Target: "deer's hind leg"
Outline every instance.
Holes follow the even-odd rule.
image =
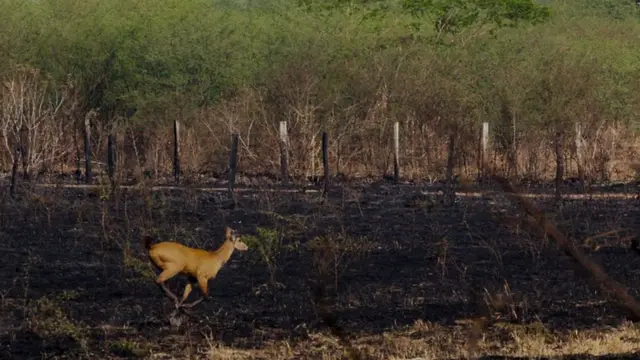
[[[180,307],[187,299],[193,289],[193,284],[198,282],[197,281],[196,279],[190,276],[186,285],[183,293],[182,298],[179,302],[177,306]]]
[[[178,268],[172,268],[168,267],[163,270],[156,279],[155,281],[161,288],[168,297],[173,300],[177,308],[179,301],[177,296],[166,286],[165,282],[179,273],[182,270]]]

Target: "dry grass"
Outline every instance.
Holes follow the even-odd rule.
[[[443,326],[418,320],[412,326],[383,333],[379,335],[354,337],[350,342],[368,359],[413,360],[459,359],[471,356],[488,356],[536,358],[546,357],[622,355],[634,353],[640,351],[640,329],[637,325],[626,323],[614,328],[564,331],[559,332],[546,329],[542,322],[521,325],[505,323],[497,323],[484,333],[474,352],[470,353],[468,345],[469,334],[472,330],[470,325]],[[309,334],[309,339],[295,343],[280,341],[267,344],[262,348],[251,350],[238,350],[215,343],[208,343],[205,352],[208,359],[216,360],[231,359],[317,359],[336,360],[345,358],[345,351],[336,338],[326,332]]]

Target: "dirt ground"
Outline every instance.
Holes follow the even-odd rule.
[[[157,359],[348,359],[350,346],[371,359],[508,358],[632,358],[639,349],[640,331],[605,295],[588,281],[556,246],[522,221],[521,212],[505,196],[460,197],[450,205],[441,194],[424,195],[425,186],[383,183],[333,188],[326,201],[317,193],[238,192],[236,206],[226,192],[207,193],[196,190],[153,191],[141,187],[110,194],[108,189],[33,188],[21,190],[15,200],[3,195],[0,213],[0,359],[152,358]],[[640,210],[638,199],[568,199],[559,207],[553,207],[549,199],[535,200],[576,244],[637,298],[640,287],[640,255],[628,249],[631,238],[638,230]],[[222,244],[225,224],[249,236],[250,251],[235,254],[210,285],[210,298],[193,310],[192,316],[171,316],[173,306],[154,283],[155,270],[151,267],[139,240],[144,233],[211,250]],[[332,317],[344,335],[342,341],[325,320]],[[179,292],[186,279],[177,276],[169,285]],[[482,319],[490,319],[485,329],[481,325]]]

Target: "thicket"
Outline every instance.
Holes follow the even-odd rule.
[[[332,170],[350,175],[378,175],[391,170],[391,131],[395,120],[401,123],[403,177],[442,176],[450,134],[455,134],[457,171],[466,176],[475,174],[481,122],[490,122],[495,163],[521,176],[537,178],[553,175],[555,140],[562,134],[569,176],[576,173],[575,134],[578,127],[586,140],[586,175],[604,179],[626,175],[626,163],[639,155],[636,137],[640,107],[640,11],[632,0],[576,0],[531,2],[526,0],[316,0],[285,1],[219,0],[50,0],[34,1],[0,0],[0,51],[1,169],[10,170],[19,144],[26,155],[25,165],[32,173],[73,169],[82,148],[81,134],[86,117],[91,121],[93,159],[106,160],[107,133],[116,134],[119,167],[125,175],[170,174],[172,121],[177,118],[182,124],[182,168],[188,173],[225,170],[232,131],[241,133],[240,171],[277,173],[279,163],[278,122],[286,119],[290,127],[291,169],[295,176],[313,172],[311,156],[319,157],[320,131],[329,132]]]

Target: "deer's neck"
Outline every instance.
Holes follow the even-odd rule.
[[[229,241],[225,241],[220,247],[220,248],[213,253],[213,255],[219,262],[221,266],[225,264],[228,261],[235,249],[233,242]]]

